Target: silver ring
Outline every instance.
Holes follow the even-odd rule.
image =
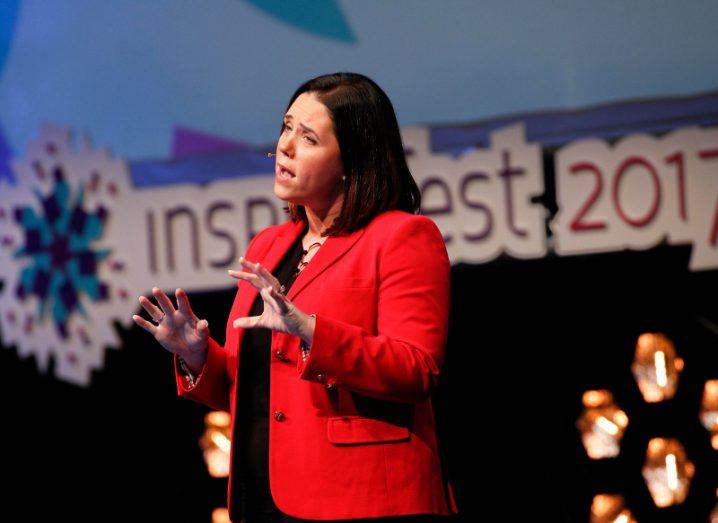
[[[164,319],[165,315],[164,314],[158,319],[152,318],[151,321],[154,325],[159,325],[162,321]]]

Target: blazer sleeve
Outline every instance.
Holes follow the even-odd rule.
[[[178,394],[179,396],[199,402],[217,410],[229,411],[230,407],[229,402],[230,380],[227,372],[226,353],[223,347],[210,337],[208,344],[208,355],[204,367],[195,381],[194,388],[190,386],[179,365],[178,356],[174,355],[175,376]]]
[[[326,314],[316,314],[315,329],[307,360],[298,359],[299,378],[343,386],[365,395],[380,399],[412,403],[424,402],[431,394],[437,383],[443,360],[448,328],[450,297],[450,264],[442,235],[433,221],[425,216],[413,215],[409,219],[403,220],[389,234],[378,253],[378,273],[377,334],[373,335],[362,328],[333,318]]]

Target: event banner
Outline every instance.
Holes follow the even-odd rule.
[[[237,283],[226,272],[235,267],[252,236],[265,227],[285,221],[284,203],[273,194],[274,174],[269,168],[248,176],[218,180],[202,185],[184,182],[142,188],[131,175],[128,162],[92,145],[86,137],[75,140],[70,128],[46,124],[21,157],[11,160],[15,181],[0,180],[0,330],[3,345],[15,345],[21,356],[34,355],[42,372],[47,370],[52,357],[57,378],[82,386],[89,385],[93,370],[102,368],[106,348],[117,348],[120,342],[113,321],[130,328],[140,295],[148,295],[154,285],[172,293],[177,286],[189,291],[225,289]],[[540,258],[550,252],[564,256],[631,249],[642,250],[659,245],[692,244],[691,271],[718,269],[718,128],[683,128],[659,137],[647,134],[630,134],[613,143],[595,139],[573,141],[555,151],[549,163],[541,144],[527,142],[523,124],[517,123],[493,131],[489,146],[467,150],[458,155],[432,152],[428,127],[403,128],[403,138],[411,171],[423,192],[422,213],[432,218],[443,232],[451,262],[486,263],[502,254],[521,259]],[[544,202],[555,201],[559,212],[552,214]],[[546,198],[546,179],[552,180],[550,198]],[[546,164],[555,165],[555,172],[543,172]]]

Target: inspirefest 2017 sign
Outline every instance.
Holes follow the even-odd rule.
[[[226,275],[255,233],[265,227],[285,220],[282,201],[273,194],[273,177],[265,173],[218,181],[202,186],[186,183],[139,189],[132,184],[127,162],[91,145],[86,138],[74,142],[70,128],[47,124],[21,157],[11,161],[16,183],[0,180],[0,328],[3,345],[16,346],[21,357],[34,356],[41,371],[46,372],[53,357],[56,378],[81,386],[89,386],[93,370],[102,368],[105,349],[120,346],[113,320],[129,328],[138,309],[137,297],[157,286],[171,291],[180,286],[188,291],[222,289],[236,283]],[[458,156],[431,152],[428,127],[404,128],[403,139],[409,154],[409,166],[423,193],[422,211],[434,219],[444,235],[451,262],[486,263],[502,253],[524,259],[541,257],[552,251],[561,256],[631,249],[648,249],[660,243],[693,245],[689,268],[694,271],[718,268],[718,128],[683,128],[661,137],[643,134],[628,135],[614,144],[592,139],[571,142],[555,152],[555,197],[559,211],[548,223],[551,235],[545,233],[549,213],[538,198],[545,193],[541,145],[526,142],[523,124],[515,124],[493,131],[489,147],[469,150]]]

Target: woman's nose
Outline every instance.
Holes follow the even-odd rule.
[[[294,151],[294,139],[290,136],[283,136],[278,143],[278,151],[287,156],[291,157]]]

